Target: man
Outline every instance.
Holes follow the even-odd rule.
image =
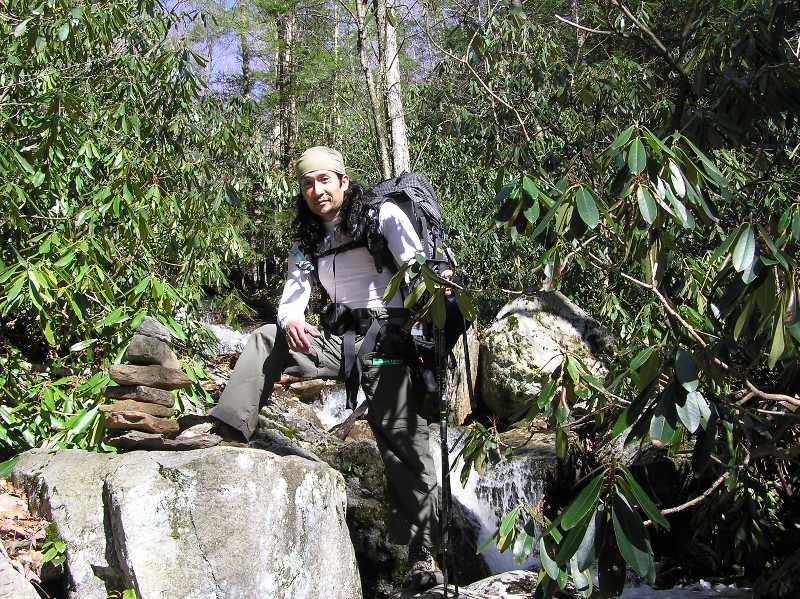
[[[365,191],[348,178],[341,153],[321,145],[305,150],[294,165],[300,186],[294,228],[295,241],[287,261],[287,276],[278,312],[278,324],[261,327],[253,333],[218,404],[210,414],[249,439],[257,427],[259,406],[265,401],[282,373],[304,378],[349,378],[359,372],[369,408],[367,417],[381,454],[387,476],[391,510],[389,530],[395,542],[409,545],[409,572],[404,585],[417,591],[442,583],[442,575],[434,559],[438,537],[437,490],[434,469],[428,446],[428,425],[418,412],[417,398],[412,390],[407,356],[411,338],[403,328],[409,318],[398,295],[385,307],[382,296],[392,275],[387,268],[378,273],[372,256],[364,245],[355,243]],[[392,202],[385,202],[378,213],[379,229],[398,267],[412,260],[423,246],[406,214]],[[328,327],[315,328],[304,318],[315,276],[334,304],[347,307],[347,320],[328,315]]]

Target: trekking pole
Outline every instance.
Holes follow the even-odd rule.
[[[447,428],[449,413],[449,404],[446,387],[447,380],[446,363],[447,356],[445,330],[436,327],[435,345],[436,369],[440,411],[440,436],[442,481],[441,486],[440,533],[444,597],[449,599],[448,560],[449,531],[451,512],[451,499],[450,476],[449,453]],[[458,589],[456,585],[454,598],[459,596]]]

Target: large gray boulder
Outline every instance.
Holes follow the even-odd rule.
[[[16,570],[7,556],[4,549],[0,548],[0,599],[39,599],[39,595],[31,583],[27,580],[25,576]]]
[[[483,401],[494,414],[505,420],[515,420],[522,416],[541,389],[543,383],[561,364],[565,353],[569,352],[580,357],[596,376],[603,377],[607,373],[599,357],[612,346],[611,338],[595,320],[559,292],[540,292],[527,298],[519,298],[506,305],[498,314],[496,320],[483,334],[481,357]]]
[[[357,567],[345,520],[346,498],[343,477],[325,464],[293,456],[282,457],[251,448],[219,447],[185,452],[134,452],[118,455],[102,455],[72,449],[53,453],[39,450],[23,453],[12,472],[12,480],[28,492],[32,510],[52,519],[67,547],[67,563],[72,597],[105,599],[109,591],[134,587],[140,598],[246,598],[253,597],[358,599],[362,597]]]

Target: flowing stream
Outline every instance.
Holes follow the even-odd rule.
[[[453,502],[464,508],[477,534],[477,546],[489,539],[499,525],[500,519],[521,501],[534,505],[541,503],[544,492],[545,470],[534,458],[527,457],[504,462],[487,469],[482,477],[472,469],[466,482],[462,485],[460,475],[464,461],[457,457],[463,446],[463,442],[458,440],[463,430],[459,427],[448,427],[448,443],[451,466],[451,487]],[[510,550],[501,554],[493,542],[481,554],[492,574],[519,569],[538,569],[538,558],[532,557],[522,563],[514,563]],[[430,441],[431,450],[436,468],[437,480],[441,481],[441,458],[440,437],[438,427],[432,427]]]

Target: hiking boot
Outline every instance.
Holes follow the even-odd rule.
[[[427,547],[422,547],[416,550],[412,549],[409,552],[409,561],[410,567],[408,572],[404,578],[402,585],[405,589],[418,592],[427,590],[435,586],[443,584],[444,580],[444,576],[438,564]]]

